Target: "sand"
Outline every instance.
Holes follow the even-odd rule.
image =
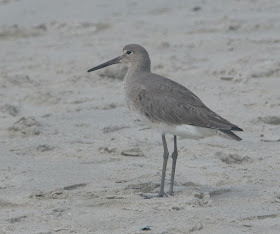
[[[182,233],[280,233],[280,91],[280,38],[280,5],[278,0],[230,1],[215,0],[211,1],[90,1],[61,0],[57,1],[21,0],[1,0],[0,5],[0,208],[0,233]],[[175,181],[175,195],[162,198],[144,199],[139,194],[158,192],[163,150],[159,133],[148,128],[130,113],[124,102],[122,79],[127,68],[121,66],[115,66],[93,73],[85,72],[90,68],[119,55],[124,45],[138,42],[150,52],[153,72],[169,77],[192,90],[214,111],[244,129],[239,135],[244,141],[237,142],[215,137],[199,141],[184,139],[178,139],[179,156]],[[172,136],[168,135],[168,144],[172,153]],[[170,171],[170,159],[167,174],[167,190]]]

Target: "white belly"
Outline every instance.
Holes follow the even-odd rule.
[[[133,113],[137,114],[137,117],[144,123],[153,128],[157,130],[161,133],[168,134],[170,134],[178,136],[185,138],[194,139],[200,139],[210,137],[215,135],[219,135],[222,136],[222,134],[217,131],[218,130],[207,128],[200,127],[184,124],[186,125],[168,125],[164,123],[154,123],[141,114],[136,112]]]
[[[213,136],[214,135],[218,135],[217,130],[213,129],[206,128],[189,125],[182,125],[172,126],[161,123],[157,124],[152,124],[154,123],[150,124],[152,127],[157,129],[162,133],[168,133],[173,135],[180,136],[185,138],[194,139],[200,139]]]

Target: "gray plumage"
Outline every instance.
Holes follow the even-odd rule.
[[[154,74],[150,72],[150,61],[149,56],[145,49],[139,45],[131,44],[133,45],[128,45],[123,49],[139,54],[136,67],[133,63],[125,78],[125,86],[127,98],[130,107],[133,104],[134,108],[153,123],[160,122],[170,125],[181,125],[185,124],[190,125],[218,130],[229,137],[236,140],[242,140],[230,130],[242,131],[240,128],[221,117],[206,106],[195,94],[185,87],[167,78]],[[145,61],[145,68],[143,71],[142,61]]]
[[[168,155],[169,155],[165,137],[166,132],[174,135],[174,150],[172,154],[172,167],[169,194],[173,194],[174,178],[175,174],[176,162],[178,153],[177,148],[177,134],[191,138],[198,139],[219,133],[235,140],[239,141],[242,139],[231,131],[242,131],[242,129],[226,120],[211,110],[192,92],[183,86],[167,78],[151,73],[150,69],[151,65],[148,53],[142,46],[135,44],[125,45],[122,55],[91,69],[88,72],[94,71],[113,64],[122,63],[129,64],[129,68],[124,80],[126,102],[130,109],[153,126],[159,128],[162,132],[162,139],[164,152],[163,157],[163,166],[161,179],[160,192],[155,196],[160,197],[165,196],[164,189],[164,185]],[[144,197],[151,198],[155,195]]]

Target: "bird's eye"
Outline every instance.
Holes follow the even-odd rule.
[[[132,52],[131,51],[127,51],[126,54],[131,54]]]

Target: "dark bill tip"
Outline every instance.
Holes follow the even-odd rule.
[[[91,72],[96,70],[101,69],[103,68],[111,65],[120,63],[120,57],[121,56],[117,57],[104,63],[92,68],[87,71],[87,72]]]

